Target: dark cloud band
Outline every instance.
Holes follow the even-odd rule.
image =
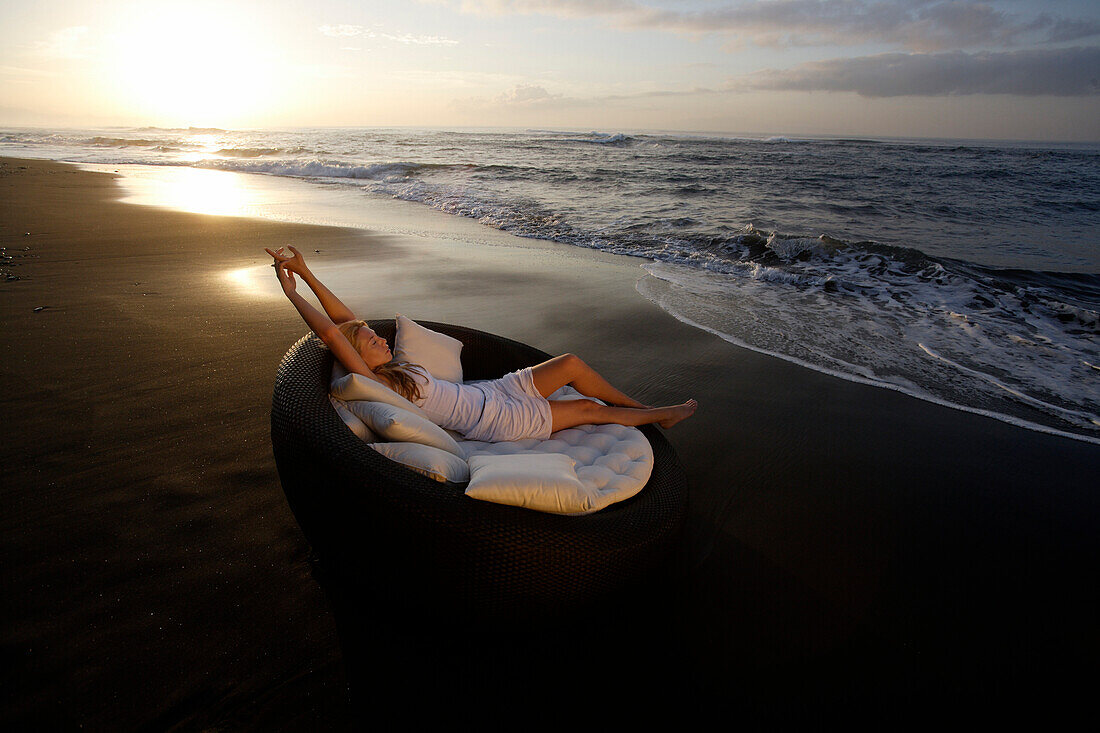
[[[786,70],[768,69],[733,79],[730,86],[731,91],[752,90],[834,91],[854,92],[867,97],[926,96],[985,94],[1073,96],[1100,95],[1100,46],[1006,52],[915,54],[894,53],[808,63]]]
[[[456,0],[459,10],[492,14],[543,14],[561,17],[601,17],[620,27],[691,33],[720,33],[745,42],[774,46],[811,45],[858,45],[871,42],[924,51],[1076,41],[1100,35],[1100,22],[1095,18],[1066,18],[1046,12],[1028,16],[1019,15],[1020,3],[995,1],[975,2],[960,0],[755,0],[706,9],[686,9],[637,0]]]

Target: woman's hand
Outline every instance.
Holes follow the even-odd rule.
[[[289,295],[296,291],[296,282],[293,273],[285,262],[276,262],[274,266],[281,286],[285,294]]]
[[[296,248],[292,246],[282,247],[274,251],[265,247],[265,251],[274,258],[277,269],[286,268],[290,271],[304,277],[309,271],[303,256]],[[288,247],[291,252],[290,255],[283,253]]]
[[[311,273],[301,253],[293,246],[272,250],[265,247],[265,251],[274,259],[273,266],[284,292],[289,296],[295,292],[296,282],[293,275],[297,274],[317,297],[328,319],[333,323],[341,323],[356,319],[354,313]],[[319,333],[312,322],[306,319],[308,324]],[[290,249],[290,254],[285,253],[284,249]],[[302,297],[296,295],[292,300]]]

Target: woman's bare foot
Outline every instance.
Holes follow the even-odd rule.
[[[672,412],[672,416],[658,422],[661,427],[666,429],[671,427],[694,414],[698,405],[694,399],[690,399],[683,404],[668,408]]]

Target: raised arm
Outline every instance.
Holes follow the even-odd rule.
[[[284,267],[291,272],[298,274],[314,293],[328,317],[333,323],[338,324],[357,319],[355,314],[345,305],[322,283],[312,274],[300,252],[294,246],[289,246],[292,255],[285,255],[282,247],[274,251],[265,247],[265,251],[275,259],[277,265]]]
[[[348,371],[362,375],[385,384],[367,365],[360,354],[341,333],[331,317],[313,307],[296,289],[295,277],[287,261],[276,261],[275,266],[277,276],[284,293],[309,327],[326,345],[336,358]],[[268,250],[273,256],[277,254]]]

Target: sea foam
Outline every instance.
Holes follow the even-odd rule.
[[[292,178],[420,204],[515,234],[643,258],[649,273],[639,288],[673,314],[739,344],[823,371],[970,410],[1091,440],[1100,434],[1100,249],[1100,147],[1080,146],[745,137],[539,130],[516,132],[327,128],[261,131],[179,128],[0,131],[0,153],[85,162],[185,166]]]

